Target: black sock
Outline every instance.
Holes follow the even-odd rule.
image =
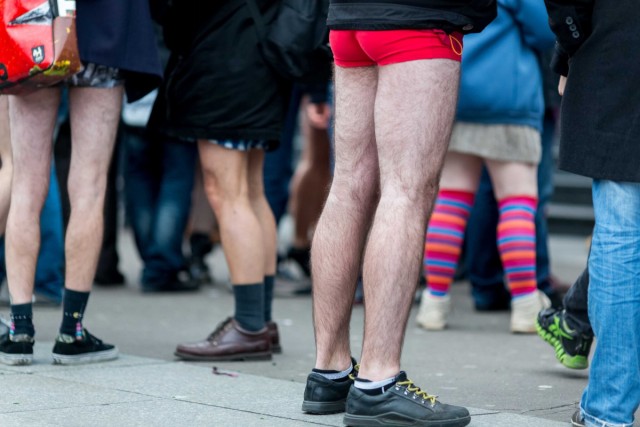
[[[81,339],[83,336],[83,331],[82,320],[90,293],[70,290],[65,288],[63,300],[63,319],[59,330],[61,334],[73,336],[77,339]]]
[[[263,282],[254,284],[242,285],[233,285],[235,300],[235,320],[239,323],[242,328],[253,332],[261,330],[265,327],[264,312],[264,301],[265,295]]]
[[[25,334],[33,337],[35,333],[33,322],[32,303],[26,303],[24,304],[11,305],[11,320],[12,324],[11,335],[16,335]]]
[[[264,276],[264,314],[265,322],[269,322],[272,321],[272,308],[273,298],[274,280],[274,276]]]

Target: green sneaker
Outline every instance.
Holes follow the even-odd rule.
[[[565,310],[557,310],[552,308],[543,310],[539,313],[536,322],[536,328],[539,336],[555,348],[556,358],[565,366],[571,369],[586,369],[588,366],[588,358],[593,340],[593,336],[589,334],[585,334],[577,330],[573,330],[569,327],[565,318],[566,314]]]

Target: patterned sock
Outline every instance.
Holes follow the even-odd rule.
[[[274,276],[273,275],[269,276],[264,276],[264,313],[265,321],[268,322],[272,321],[272,310],[273,296],[274,280]]]
[[[536,273],[536,262],[535,215],[537,207],[537,198],[529,196],[510,196],[499,201],[499,208],[500,216],[497,231],[498,247],[512,298],[515,299],[535,292],[537,288]]]
[[[83,330],[82,321],[84,313],[90,293],[88,292],[80,292],[68,289],[65,288],[63,299],[63,317],[59,332],[66,335],[72,336],[79,340],[83,339]]]
[[[33,324],[32,303],[27,303],[23,304],[11,305],[11,323],[10,336],[26,334],[32,337],[34,336],[35,332]]]
[[[435,208],[431,217],[427,231],[423,263],[429,294],[436,296],[443,297],[448,294],[449,288],[455,274],[456,267],[460,256],[466,226],[474,200],[474,193],[464,191],[450,190],[443,189],[439,192]]]
[[[256,283],[252,284],[234,285],[233,288],[235,300],[235,313],[234,318],[242,328],[252,332],[256,332],[262,330],[265,326],[264,311],[264,283]]]

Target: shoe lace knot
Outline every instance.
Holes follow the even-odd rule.
[[[228,329],[232,326],[232,318],[230,317],[225,320],[217,325],[216,329],[212,332],[211,332],[207,338],[207,341],[214,342],[220,334]]]
[[[431,395],[414,384],[411,380],[407,379],[407,380],[395,383],[399,386],[405,387],[407,391],[422,399],[424,401],[430,401],[432,405],[436,403],[437,395]]]

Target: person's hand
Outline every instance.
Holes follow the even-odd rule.
[[[328,103],[321,103],[317,104],[309,103],[306,108],[306,112],[309,122],[310,126],[316,129],[323,130],[328,129],[331,115],[331,110]]]
[[[558,87],[558,91],[561,97],[564,93],[567,80],[567,77],[565,76],[560,76],[559,84]]]

